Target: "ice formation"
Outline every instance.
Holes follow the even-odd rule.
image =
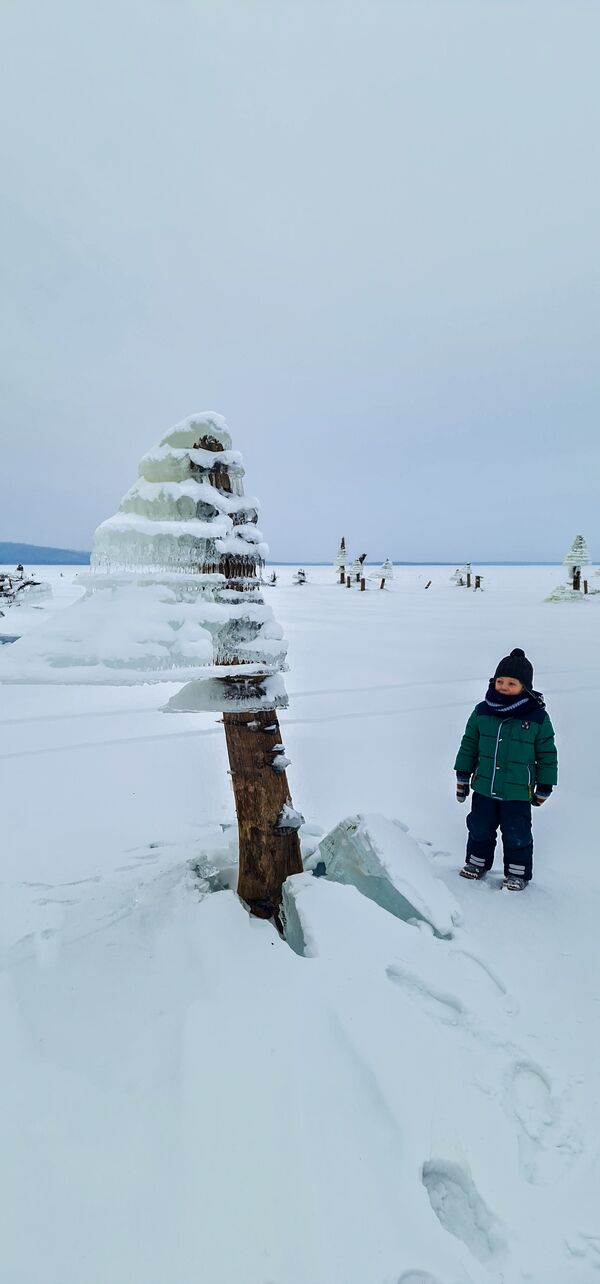
[[[584,567],[591,564],[591,559],[585,539],[582,535],[577,535],[574,540],[572,546],[563,559],[563,564],[567,569],[568,584],[559,584],[545,600],[549,602],[557,602],[583,600],[588,594],[588,584],[582,584],[582,572]]]
[[[394,568],[391,559],[386,557],[379,570],[373,570],[369,575],[369,579],[378,581],[393,580],[394,578]]]
[[[450,936],[461,917],[461,911],[455,899],[441,880],[436,877],[426,856],[401,822],[376,814],[354,816],[344,819],[322,840],[305,867],[317,869],[321,863],[324,867],[324,876],[333,881],[354,885],[359,891],[401,919],[419,919],[429,923],[438,936]]]
[[[591,563],[591,559],[585,538],[581,535],[577,535],[574,540],[572,546],[563,559],[563,564],[567,567],[569,580],[572,581],[577,570],[581,570],[582,567]]]
[[[141,460],[138,479],[122,499],[118,512],[96,530],[92,559],[92,574],[188,572],[218,573],[224,557],[253,563],[253,571],[266,557],[268,550],[257,527],[258,500],[244,495],[242,456],[231,449],[231,438],[223,417],[212,412],[203,412],[191,416],[170,430],[157,446],[151,449]]]
[[[573,602],[578,601],[583,603],[586,599],[586,595],[582,592],[573,589],[570,584],[560,584],[543,600],[547,602]]]
[[[338,572],[344,571],[348,565],[348,555],[345,543],[345,537],[342,537],[338,551],[335,558],[334,567]]]
[[[52,587],[48,582],[37,580],[30,575],[26,575],[20,566],[16,572],[0,572],[0,606],[6,608],[25,604],[29,605],[33,602],[40,602],[52,597]]]
[[[0,666],[0,678],[11,681],[108,683],[113,684],[204,679],[205,703],[199,690],[192,692],[193,708],[261,708],[287,703],[282,682],[272,688],[272,679],[285,668],[286,642],[270,608],[264,604],[257,575],[269,550],[257,526],[258,501],[244,494],[242,456],[231,449],[231,438],[224,419],[213,412],[199,412],[178,424],[141,460],[138,479],[125,495],[116,514],[101,524],[94,537],[90,574],[80,577],[87,591],[83,599],[11,648],[10,659]]]
[[[386,558],[382,565],[381,571],[382,577],[389,579],[394,579],[394,571],[393,564],[390,558]]]

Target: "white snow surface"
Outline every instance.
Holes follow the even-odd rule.
[[[0,1134],[1,1284],[374,1284],[593,1284],[600,1276],[600,1082],[597,936],[600,917],[595,729],[600,712],[597,598],[583,611],[566,611],[542,601],[557,581],[557,568],[486,568],[485,592],[456,592],[445,567],[397,568],[387,592],[346,590],[330,568],[312,568],[301,596],[292,583],[294,568],[277,566],[276,611],[290,639],[290,709],[280,715],[293,806],[308,817],[300,836],[311,865],[326,832],[359,811],[389,872],[411,867],[412,894],[425,904],[437,882],[462,909],[442,936],[422,916],[408,922],[352,886],[304,872],[286,884],[287,941],[270,924],[250,919],[235,895],[236,830],[222,726],[210,711],[164,716],[159,709],[180,687],[3,686],[0,722],[3,798],[0,904]],[[464,724],[498,658],[518,644],[526,650],[558,731],[560,786],[535,817],[535,881],[522,895],[499,892],[500,865],[482,885],[461,881],[466,809],[454,801],[453,759]],[[31,635],[82,593],[72,568],[47,568],[55,594],[43,611],[21,609],[0,621],[4,633]],[[390,838],[390,825],[403,838],[400,855]]]

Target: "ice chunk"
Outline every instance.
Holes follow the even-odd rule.
[[[304,823],[304,816],[292,806],[291,802],[288,800],[283,806],[276,823],[276,828],[281,831],[299,830]]]
[[[290,764],[291,760],[283,753],[278,753],[273,755],[272,764],[272,768],[275,772],[280,774],[283,773]]]
[[[321,841],[310,862],[324,861],[327,879],[353,885],[365,895],[399,918],[406,920],[413,918],[427,921],[438,936],[450,936],[462,917],[460,907],[446,886],[435,874],[426,855],[404,827],[379,814],[358,815],[343,820]]]

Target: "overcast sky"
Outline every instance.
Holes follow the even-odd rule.
[[[275,559],[333,559],[342,532],[352,550],[401,559],[559,559],[580,529],[600,560],[599,195],[599,0],[471,0],[0,0],[0,220],[2,376],[0,538],[83,548],[134,480],[139,458],[176,420],[205,407],[224,413],[246,464],[248,489],[262,500],[261,525]]]

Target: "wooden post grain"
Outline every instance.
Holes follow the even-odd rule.
[[[299,837],[297,829],[277,829],[277,823],[285,804],[290,798],[286,772],[275,770],[273,749],[282,742],[277,714],[271,710],[252,713],[224,713],[223,718],[238,823],[239,841],[239,870],[238,893],[256,916],[268,918],[278,915],[281,902],[282,886],[288,876],[302,871]]]

